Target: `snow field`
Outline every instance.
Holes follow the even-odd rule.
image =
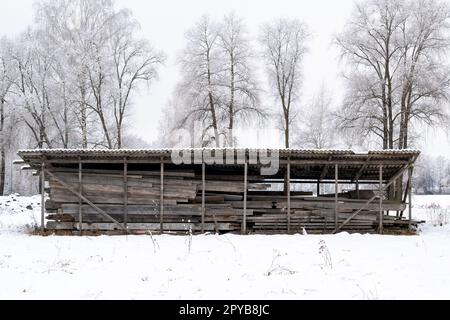
[[[27,197],[12,196],[0,198],[0,299],[450,299],[450,226],[447,222],[450,211],[450,196],[414,196],[414,218],[429,220],[418,236],[383,236],[340,233],[336,235],[250,236],[229,235],[173,236],[154,236],[46,237],[32,236],[28,233],[40,219],[40,197]]]

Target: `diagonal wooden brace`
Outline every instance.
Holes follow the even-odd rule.
[[[375,195],[371,198],[359,209],[348,218],[339,226],[332,233],[336,233],[340,230],[357,215],[376,199],[378,195]],[[409,163],[402,167],[402,168],[381,190],[380,192],[382,192],[388,189],[399,177],[403,175],[403,173],[412,165]]]
[[[88,204],[100,214],[114,223],[122,229],[125,230],[127,229],[120,223],[109,215],[104,211],[98,207],[92,202],[74,189],[69,185],[47,169],[44,169],[46,174],[47,174],[53,178],[68,190]]]

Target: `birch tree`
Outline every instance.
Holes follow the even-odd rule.
[[[301,84],[302,77],[301,66],[307,47],[306,43],[309,37],[309,33],[305,24],[298,20],[280,19],[274,22],[264,25],[261,33],[260,40],[263,47],[263,54],[267,67],[267,73],[271,90],[281,105],[281,112],[282,126],[284,133],[285,147],[290,148],[290,128],[297,115],[295,108],[300,96]]]

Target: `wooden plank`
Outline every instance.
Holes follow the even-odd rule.
[[[85,230],[98,231],[105,231],[122,230],[116,224],[108,223],[84,223],[81,227]],[[189,230],[198,231],[202,230],[200,224],[188,223],[166,223],[166,229],[174,231],[184,231],[188,232]],[[53,230],[79,230],[80,226],[78,223],[68,222],[63,222],[49,221],[47,225],[48,229]],[[160,223],[129,223],[128,228],[130,230],[155,231],[160,231]],[[222,231],[228,231],[234,229],[230,223],[219,223],[217,227]],[[204,227],[206,231],[214,231],[215,227],[214,223],[205,223]]]
[[[341,228],[345,226],[352,218],[358,214],[363,210],[372,202],[376,199],[376,195],[375,195],[370,199],[358,210],[349,217],[342,225],[337,227],[334,231],[334,233],[338,232]],[[395,175],[391,179],[385,186],[381,191],[385,191],[388,187],[394,183],[396,179],[397,179],[403,174],[405,170],[409,168],[410,164],[407,164]]]
[[[88,199],[82,195],[80,194],[70,186],[63,181],[58,178],[58,177],[48,170],[43,167],[43,171],[55,179],[64,186],[71,192],[76,196],[80,197],[81,199],[92,207],[100,214],[106,217],[111,221],[122,228],[123,228],[123,225],[122,225],[102,210],[98,208],[95,204]]]

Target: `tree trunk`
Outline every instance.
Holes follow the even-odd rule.
[[[387,107],[385,86],[383,84],[382,89],[382,105],[383,111],[382,109],[383,115],[383,149],[388,149],[388,134],[389,136],[388,127],[388,122]]]
[[[85,89],[84,86],[81,90],[82,101],[81,108],[81,125],[82,143],[82,147],[83,149],[87,149],[88,145],[87,134],[87,114],[86,95]]]
[[[5,181],[5,149],[4,132],[3,134],[5,120],[4,109],[4,99],[0,97],[0,195],[4,195]]]
[[[230,95],[229,116],[229,133],[228,131],[229,137],[228,136],[229,143],[229,147],[234,147],[234,138],[233,134],[234,126],[234,119],[235,105],[234,107],[235,101],[235,80],[234,59],[234,55],[230,54],[231,71],[230,90]]]
[[[65,103],[64,110],[64,139],[63,144],[64,142],[64,149],[67,149],[69,145],[69,131],[68,108],[67,103]]]
[[[5,183],[6,171],[5,164],[6,166],[5,155],[5,148],[3,142],[0,147],[0,195],[5,195]]]
[[[117,123],[117,148],[120,149],[122,148],[122,126],[120,122],[118,125]]]
[[[289,137],[290,134],[289,129],[290,131],[289,126],[289,124],[287,124],[285,131],[285,148],[290,148],[290,144]]]
[[[214,130],[215,142],[216,147],[218,148],[220,147],[219,134],[218,129],[218,125],[215,108],[214,104],[214,100],[211,92],[209,92],[210,107],[212,119],[212,125]]]

